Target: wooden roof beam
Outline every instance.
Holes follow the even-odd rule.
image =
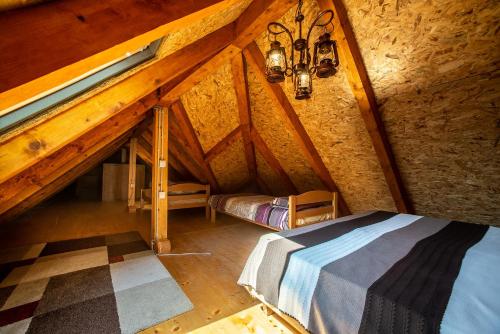
[[[342,0],[318,0],[321,10],[330,9],[334,11],[334,26],[335,24],[334,36],[338,44],[340,63],[346,70],[348,80],[357,102],[366,127],[372,141],[373,146],[377,156],[396,207],[399,212],[410,213],[414,211],[410,200],[406,191],[389,142],[386,134],[384,125],[379,112],[374,92],[369,79],[358,44],[348,18],[347,12]]]
[[[251,112],[249,94],[246,65],[243,55],[241,54],[238,56],[233,58],[231,62],[231,66],[234,86],[237,99],[239,116],[244,148],[250,179],[255,182],[257,177],[257,167],[254,149],[250,134],[252,125],[251,116]]]
[[[47,199],[62,190],[82,175],[88,172],[102,161],[106,159],[122,146],[124,145],[130,136],[130,132],[112,142],[103,149],[81,162],[75,167],[70,169],[63,175],[55,179],[51,182],[30,195],[30,196],[4,213],[0,215],[0,222],[6,222],[13,219]]]
[[[206,182],[206,177],[202,169],[197,162],[192,159],[191,156],[187,155],[184,146],[180,143],[174,138],[170,138],[169,149],[169,153],[185,167],[198,181],[202,182]]]
[[[208,150],[204,156],[205,161],[209,162],[211,161],[240,138],[242,134],[241,129],[239,126],[233,130],[226,136],[216,144],[210,149]]]
[[[16,176],[8,180],[0,185],[0,214],[8,210],[27,198],[40,189],[54,181],[85,160],[98,152],[115,139],[131,129],[145,119],[146,110],[147,106],[156,103],[156,97],[152,94],[143,99],[141,103],[137,103],[131,106],[121,113],[111,118],[82,136],[70,144],[41,160],[37,163]]]
[[[177,120],[184,137],[191,148],[195,159],[200,164],[204,171],[205,175],[208,180],[213,191],[217,193],[219,186],[211,167],[209,163],[205,159],[205,154],[194,129],[192,125],[188,115],[180,99],[171,106],[174,115]]]
[[[233,34],[233,25],[228,25],[178,51],[173,54],[162,59],[88,99],[66,110],[22,133],[1,143],[0,166],[0,183],[17,174],[21,171],[31,166],[44,157],[54,152],[77,138],[94,127],[105,121],[150,93],[154,93],[156,89],[173,81],[180,81],[189,70],[198,64],[207,60],[231,42]]]
[[[254,41],[244,50],[244,54],[249,64],[255,68],[258,78],[280,112],[283,120],[284,120],[313,170],[324,185],[331,191],[340,192],[309,136],[283,90],[280,85],[270,84],[265,77],[265,61],[263,55]],[[340,209],[345,215],[350,214],[349,208],[340,194],[339,203]]]
[[[268,164],[281,178],[288,192],[292,194],[296,194],[298,193],[297,189],[290,178],[274,155],[260,135],[255,128],[251,128],[251,137],[254,144],[257,149]]]
[[[0,31],[9,32],[0,37],[0,111],[50,90],[123,57],[130,52],[135,52],[151,42],[182,28],[211,16],[234,4],[237,0],[215,0],[195,1],[173,0],[165,2],[158,1],[115,0],[90,3],[86,0],[68,0],[64,1],[52,1],[39,5],[0,13]]]

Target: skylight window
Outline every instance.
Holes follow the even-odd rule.
[[[134,53],[127,53],[124,58],[118,59],[114,62],[103,67],[80,78],[76,78],[68,82],[62,87],[52,92],[52,91],[39,98],[5,114],[0,116],[0,133],[6,132],[9,129],[25,121],[35,117],[52,108],[60,104],[70,100],[88,91],[98,85],[109,79],[125,72],[151,59],[155,56],[162,39],[158,39],[150,44]]]

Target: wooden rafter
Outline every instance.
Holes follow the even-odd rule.
[[[39,189],[24,200],[4,213],[0,215],[0,222],[6,222],[11,220],[45,200],[63,189],[76,180],[80,176],[86,173],[108,157],[121,147],[127,141],[130,134],[125,134],[95,154],[87,157],[84,161],[82,161],[76,166],[67,171],[66,173]]]
[[[334,36],[338,43],[340,62],[346,70],[348,80],[357,102],[368,132],[371,138],[374,149],[376,153],[390,191],[396,206],[399,212],[408,213],[413,213],[413,208],[405,189],[392,150],[391,146],[388,140],[384,125],[379,112],[374,92],[369,79],[358,44],[348,18],[347,12],[342,0],[318,0],[321,10],[330,9],[334,11],[334,26],[335,24]]]
[[[138,103],[128,108],[120,114],[111,118],[82,136],[72,143],[41,160],[15,177],[11,178],[0,185],[0,214],[11,208],[27,198],[45,186],[53,182],[60,177],[92,155],[101,150],[112,141],[141,122],[144,118],[146,112],[144,104]],[[144,100],[146,104],[155,103],[156,98],[150,97]]]
[[[170,154],[169,157],[169,164],[171,168],[185,180],[188,180],[193,179],[193,178],[182,164]]]
[[[137,149],[137,154],[144,162],[150,166],[152,165],[152,161],[151,150],[148,149],[141,140],[141,138],[138,138]]]
[[[205,155],[203,149],[201,145],[187,113],[182,103],[178,100],[171,106],[174,114],[178,122],[184,137],[191,148],[194,155],[195,160],[201,165],[208,180],[212,189],[216,192],[219,188],[217,181],[210,165],[205,159]]]
[[[226,136],[205,153],[205,161],[209,162],[213,160],[215,157],[221,153],[235,142],[240,138],[242,134],[241,129],[239,126],[233,130]]]
[[[254,0],[236,21],[236,25],[235,29],[236,33],[236,37],[232,44],[242,49],[244,48],[249,44],[259,35],[265,30],[269,22],[274,21],[282,17],[289,9],[297,4],[297,0]]]
[[[178,80],[191,67],[210,58],[231,41],[233,26],[229,25],[212,33],[167,57],[123,80],[109,88],[39,124],[34,128],[8,140],[2,144],[2,153],[0,157],[0,183],[32,165],[45,156],[54,152],[83,134],[149,94],[154,93],[156,89],[172,80]]]
[[[267,163],[281,178],[288,192],[292,194],[296,194],[298,193],[297,189],[290,178],[274,155],[260,135],[255,128],[251,128],[251,137],[254,144],[256,148],[260,153]]]
[[[0,30],[10,34],[3,34],[0,40],[0,110],[17,104],[27,99],[53,89],[88,72],[124,57],[126,53],[138,50],[151,42],[185,26],[197,22],[217,13],[235,3],[235,0],[217,0],[195,1],[174,0],[166,2],[152,1],[119,0],[90,3],[86,0],[50,1],[41,5],[0,13]]]
[[[180,96],[187,92],[193,87],[201,82],[205,77],[219,68],[223,65],[229,60],[238,55],[241,50],[231,45],[229,45],[195,71],[183,81],[169,91],[166,95],[161,98],[161,103],[168,105],[170,105],[180,98]]]
[[[233,58],[231,63],[233,82],[237,99],[239,116],[245,154],[247,164],[250,177],[251,180],[256,181],[257,173],[257,168],[254,149],[251,139],[251,135],[250,133],[252,124],[248,85],[246,66],[242,53],[240,56]]]
[[[197,180],[201,182],[205,182],[207,178],[206,177],[202,169],[195,160],[194,161],[190,155],[186,154],[186,150],[184,146],[175,138],[170,137],[169,153],[183,165]]]
[[[295,139],[313,170],[324,185],[331,191],[340,192],[323,161],[306,131],[294,109],[280,85],[271,84],[266,80],[265,73],[265,61],[263,56],[256,43],[252,42],[244,51],[248,63],[256,69],[257,76],[273,101],[278,108],[282,117]],[[348,207],[341,195],[339,201],[341,211],[345,214],[350,214]]]

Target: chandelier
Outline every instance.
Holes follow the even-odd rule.
[[[285,81],[285,76],[291,77],[294,84],[295,98],[299,100],[310,98],[312,91],[312,77],[315,73],[318,78],[327,78],[335,74],[339,65],[336,42],[330,38],[334,27],[332,22],[334,15],[333,10],[325,10],[320,12],[309,28],[306,39],[302,37],[302,25],[304,17],[301,11],[304,0],[299,0],[295,16],[295,23],[298,24],[298,37],[295,41],[291,32],[283,25],[277,22],[272,22],[267,25],[268,37],[271,42],[269,51],[266,54],[266,78],[271,83],[277,83]],[[278,35],[285,33],[289,36],[291,42],[290,49],[290,58],[291,66],[289,66],[285,49],[277,39]],[[324,30],[314,45],[313,57],[311,57],[309,45],[311,33],[315,27]],[[295,52],[298,52],[298,60],[295,59]]]

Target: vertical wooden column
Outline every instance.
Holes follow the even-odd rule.
[[[154,248],[157,253],[168,253],[171,249],[171,245],[169,240],[167,231],[168,227],[168,137],[168,109],[162,106],[156,106],[154,109],[153,152],[152,171],[153,169],[152,192],[152,237]]]
[[[136,210],[135,202],[136,190],[136,165],[137,143],[137,138],[133,138],[130,141],[129,160],[129,164],[128,187],[128,206],[129,212],[135,212]]]

